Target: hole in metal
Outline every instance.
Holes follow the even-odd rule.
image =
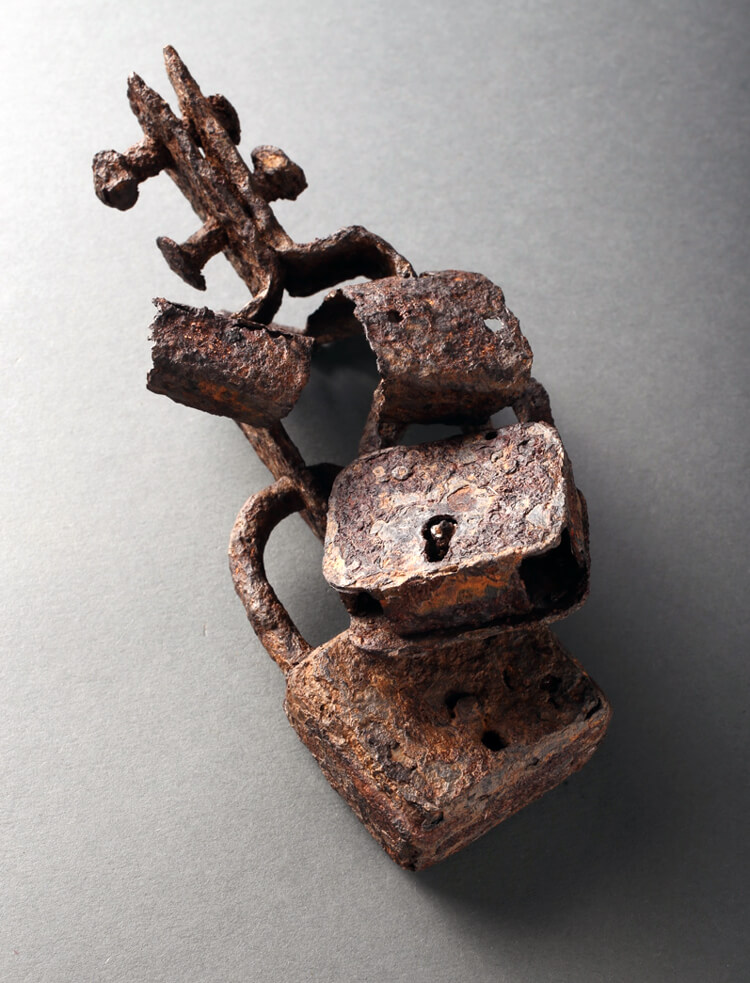
[[[422,534],[425,540],[425,556],[428,561],[433,562],[441,560],[447,555],[457,524],[454,517],[447,515],[439,515],[429,518],[422,529]]]
[[[539,685],[539,689],[545,692],[552,694],[556,693],[559,690],[562,680],[559,676],[548,674],[541,681]]]
[[[501,750],[507,747],[507,743],[495,730],[486,730],[482,735],[481,740],[482,744],[490,750],[496,752]]]
[[[583,571],[572,551],[569,532],[566,528],[562,533],[559,545],[542,554],[524,559],[520,566],[519,573],[531,605],[536,609],[547,609],[551,607],[564,607],[574,602],[579,594]]]
[[[473,696],[472,694],[464,691],[452,690],[446,694],[444,701],[445,705],[449,712],[451,718],[455,718],[455,708],[459,700]]]

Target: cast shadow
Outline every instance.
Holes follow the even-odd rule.
[[[594,562],[591,602],[556,629],[568,649],[603,688],[613,706],[614,718],[603,744],[583,770],[455,856],[416,876],[419,890],[447,900],[453,908],[470,908],[479,926],[491,923],[551,923],[578,905],[606,904],[612,892],[622,888],[658,898],[666,889],[696,891],[684,860],[700,853],[714,811],[723,805],[701,793],[710,779],[710,787],[734,789],[723,804],[736,813],[738,793],[750,811],[750,791],[737,792],[736,761],[724,722],[710,716],[701,719],[700,747],[695,734],[696,694],[688,691],[686,680],[670,675],[669,664],[696,657],[701,636],[681,595],[686,583],[670,576],[675,544],[661,540],[646,526],[634,525],[626,513],[648,509],[647,490],[624,482],[621,501],[611,499],[611,488],[591,483],[584,487],[595,522],[592,535]],[[353,460],[378,376],[372,353],[363,338],[353,338],[316,352],[312,378],[293,415],[290,430],[307,460],[332,460],[343,464]],[[720,896],[720,883],[705,878],[699,890]],[[444,434],[425,428],[415,439],[434,439]],[[608,453],[603,446],[588,449],[589,460]],[[698,573],[689,581],[689,593],[699,594]],[[641,873],[635,886],[630,874],[635,865]],[[725,844],[725,860],[731,862],[732,843]]]
[[[685,580],[673,575],[674,545],[632,525],[616,501],[607,501],[603,488],[586,487],[589,503],[605,518],[593,528],[593,598],[586,607],[555,628],[569,651],[603,687],[613,707],[613,720],[601,746],[584,769],[454,857],[418,875],[420,889],[471,911],[479,923],[541,925],[569,919],[571,910],[601,908],[624,910],[632,923],[622,931],[637,931],[639,910],[650,905],[668,919],[680,905],[686,911],[723,909],[730,893],[731,870],[736,869],[741,845],[733,838],[733,822],[750,808],[750,788],[739,772],[742,767],[727,719],[707,712],[691,677],[673,671],[683,661],[702,666],[706,631],[684,594]],[[686,925],[670,939],[659,940],[664,949],[684,950],[686,931],[704,938],[705,953],[717,944],[710,925],[694,915],[685,915]],[[697,600],[701,591],[700,572],[690,570],[688,593]],[[717,837],[717,816],[729,816],[727,840]],[[626,542],[631,544],[624,558],[617,546]]]

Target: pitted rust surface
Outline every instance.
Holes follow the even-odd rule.
[[[148,377],[148,388],[153,392],[167,395],[175,401],[215,414],[226,416],[254,426],[267,426],[289,414],[309,379],[312,341],[278,325],[260,325],[217,314],[205,308],[200,310],[159,300],[160,313],[151,326],[153,345],[153,368]]]
[[[466,562],[478,565],[524,550],[542,552],[559,539],[566,502],[565,472],[568,464],[557,430],[542,424],[519,424],[473,436],[459,437],[413,446],[399,446],[358,458],[338,475],[330,502],[324,573],[331,584],[339,589],[380,590],[398,586],[418,575],[436,581]],[[454,529],[441,559],[426,548],[425,529],[444,516],[454,518]]]
[[[165,62],[181,116],[135,74],[128,82],[128,99],[145,135],[129,152],[99,152],[93,162],[95,192],[105,204],[123,211],[136,204],[139,184],[163,171],[176,183],[202,224],[183,244],[162,235],[156,242],[170,268],[191,286],[205,290],[204,265],[223,252],[253,296],[234,316],[158,301],[149,388],[184,404],[234,419],[276,481],[250,497],[238,515],[228,547],[232,578],[256,635],[287,677],[286,714],[331,783],[396,862],[408,868],[423,868],[453,853],[582,767],[602,738],[611,714],[605,697],[545,626],[581,605],[587,593],[589,568],[587,506],[577,490],[543,384],[530,376],[532,352],[499,287],[480,274],[452,270],[416,276],[410,262],[380,237],[357,225],[303,245],[291,240],[269,205],[278,198],[294,199],[306,188],[305,172],[280,149],[266,144],[253,149],[250,168],[239,154],[240,122],[225,96],[205,96],[173,48],[165,48]],[[362,433],[359,458],[342,471],[338,464],[308,466],[282,425],[309,379],[312,348],[363,332],[375,354],[380,377]],[[348,630],[314,650],[301,635],[265,576],[264,548],[275,526],[297,510],[325,544],[324,572],[351,614]],[[271,323],[285,292],[302,297],[364,275],[373,282],[348,284],[330,293],[300,332]],[[395,446],[409,423],[455,423],[465,436],[413,447]],[[489,417],[510,405],[519,424],[495,431]]]
[[[588,566],[587,546],[579,501],[568,460],[556,429],[536,422],[412,447],[395,447],[360,458],[339,474],[330,497],[323,572],[330,585],[343,593],[365,592],[381,604],[385,615],[399,632],[422,632],[444,627],[477,624],[504,617],[535,616],[567,599],[570,604],[585,590]],[[547,554],[548,584],[529,576],[523,562]],[[555,555],[559,550],[559,583],[555,584]]]
[[[514,315],[507,309],[502,290],[481,274],[452,271],[425,274],[407,281],[392,277],[365,284],[347,285],[331,293],[308,322],[307,332],[322,339],[363,330],[376,356],[380,375],[383,406],[378,413],[383,422],[443,422],[456,423],[483,421],[521,395],[528,383],[533,355]]]
[[[285,711],[304,743],[310,748],[333,785],[396,862],[410,868],[424,868],[458,850],[580,768],[592,754],[607,728],[610,711],[604,695],[547,629],[530,632],[509,632],[481,642],[460,641],[435,653],[428,645],[420,658],[379,659],[354,647],[347,631],[309,654],[289,672]]]

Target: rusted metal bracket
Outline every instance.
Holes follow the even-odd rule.
[[[252,170],[239,156],[240,120],[225,96],[204,96],[173,47],[164,56],[181,116],[135,74],[127,93],[145,136],[127,152],[103,151],[93,159],[95,191],[103,203],[125,211],[137,201],[139,183],[165,170],[200,217],[202,227],[182,244],[161,236],[156,242],[172,270],[197,289],[205,289],[203,266],[222,251],[253,294],[250,303],[233,315],[158,300],[148,388],[177,402],[235,420],[276,481],[250,498],[238,515],[228,548],[233,581],[256,634],[287,677],[286,715],[333,785],[393,859],[404,867],[423,868],[453,853],[576,771],[587,761],[606,732],[611,710],[602,692],[552,635],[547,625],[579,608],[589,592],[588,511],[553,420],[548,393],[531,374],[532,352],[499,287],[480,274],[453,270],[416,275],[410,263],[383,239],[358,225],[300,246],[281,228],[269,204],[279,198],[294,199],[307,186],[303,170],[278,148],[262,145],[251,152]],[[375,354],[380,378],[363,431],[359,456],[345,467],[331,464],[308,466],[282,425],[309,380],[313,348],[362,334]],[[297,630],[267,579],[262,556],[272,528],[297,511],[324,542],[323,573],[350,613],[350,628],[316,649]],[[301,331],[272,322],[284,291],[301,297],[334,286]],[[453,438],[412,446],[398,444],[410,423],[451,423],[461,432]],[[509,406],[519,422],[497,429],[490,417]],[[364,275],[370,283],[343,283]]]

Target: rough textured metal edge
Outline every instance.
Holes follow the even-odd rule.
[[[159,315],[151,325],[153,366],[146,385],[153,392],[166,395],[175,401],[213,414],[222,415],[256,427],[267,427],[289,414],[309,379],[312,342],[297,333],[278,325],[260,325],[234,317],[217,314],[205,308],[200,310],[159,300]]]

